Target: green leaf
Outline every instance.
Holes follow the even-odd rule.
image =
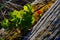
[[[9,27],[9,23],[10,24],[8,19],[4,18],[4,19],[1,24],[4,29],[5,27],[5,29]]]
[[[28,12],[29,12],[28,7],[26,6],[24,6],[24,10]]]
[[[34,24],[35,20],[33,16],[32,17],[32,22],[30,23]]]
[[[27,4],[28,9],[31,10],[32,10],[32,5],[31,4]]]

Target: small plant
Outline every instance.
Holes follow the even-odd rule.
[[[34,18],[32,14],[33,13],[32,6],[30,4],[26,4],[28,5],[24,6],[24,10],[20,10],[20,11],[15,10],[12,12],[10,12],[9,16],[11,17],[9,19],[5,18],[4,19],[1,24],[3,28],[6,28],[4,29],[9,28],[15,27],[20,28],[21,28],[25,31],[29,30],[28,29],[29,27],[30,29],[30,27],[34,22]]]

